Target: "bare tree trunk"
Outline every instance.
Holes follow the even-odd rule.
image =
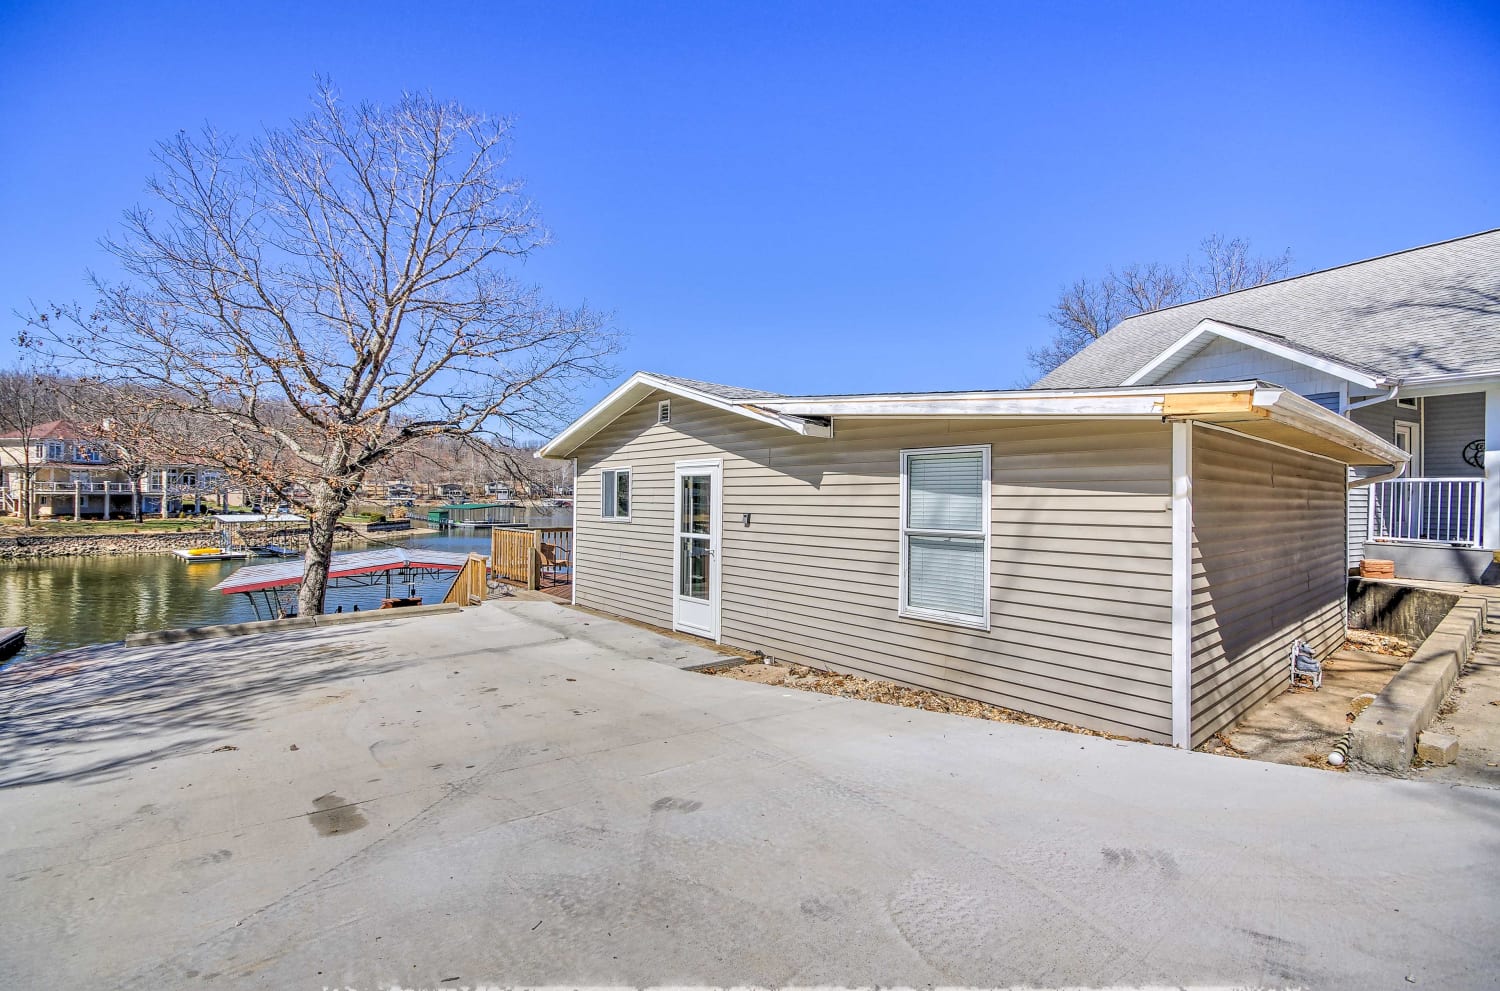
[[[22,481],[23,522],[25,527],[30,528],[33,524],[33,510],[32,501],[34,497],[34,481],[32,477],[32,471],[28,460],[27,464],[23,472]]]
[[[298,601],[299,614],[306,616],[323,614],[329,571],[338,521],[348,507],[351,490],[347,488],[336,488],[325,482],[319,482],[313,488],[313,510],[310,517],[308,547],[304,562],[304,580],[299,592]]]

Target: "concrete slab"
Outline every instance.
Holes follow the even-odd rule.
[[[1412,775],[1418,779],[1466,784],[1500,789],[1500,609],[1491,608],[1489,625],[1466,669],[1461,674],[1452,692],[1429,731],[1455,736],[1459,742],[1457,759],[1450,766],[1414,768]]]
[[[798,692],[674,670],[650,634],[544,603],[491,604],[450,617],[96,653],[43,678],[0,681],[0,864],[0,986],[141,988],[615,984],[1074,985],[1201,984],[1374,988],[1493,986],[1500,950],[1492,936],[1500,878],[1500,793],[1227,759]]]
[[[1315,691],[1306,688],[1288,689],[1252,710],[1225,735],[1233,749],[1248,759],[1306,766],[1326,766],[1326,756],[1349,729],[1348,714],[1364,704],[1358,701],[1382,690],[1404,663],[1398,658],[1352,649],[1339,649],[1325,661],[1322,689]],[[1202,747],[1210,753],[1229,753],[1217,740],[1211,740]]]

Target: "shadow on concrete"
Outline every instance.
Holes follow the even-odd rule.
[[[352,642],[313,634],[296,636],[262,636],[165,647],[126,649],[122,644],[99,645],[38,658],[12,666],[0,678],[0,789],[62,781],[79,782],[121,775],[145,763],[205,748],[248,726],[308,688],[393,670],[402,665],[386,659],[387,649],[364,640]]]

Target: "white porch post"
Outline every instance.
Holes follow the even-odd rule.
[[[1485,393],[1484,436],[1484,498],[1483,547],[1500,550],[1500,386],[1490,386]]]
[[[81,515],[81,483],[75,479],[74,484],[74,507],[73,518],[74,522],[79,522]]]
[[[1192,460],[1193,422],[1175,420],[1171,425],[1171,452],[1172,480],[1171,503],[1172,547],[1171,570],[1172,622],[1171,709],[1173,746],[1191,749],[1192,654],[1191,645],[1192,567]]]

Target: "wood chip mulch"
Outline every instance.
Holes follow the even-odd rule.
[[[1410,658],[1415,652],[1415,647],[1403,638],[1360,629],[1348,629],[1344,648],[1402,658]]]
[[[891,682],[773,662],[755,663],[705,669],[703,673],[837,696],[969,717],[1061,731],[1106,739],[1146,743],[1146,739],[1102,732],[997,706],[932,691],[907,687]]]

